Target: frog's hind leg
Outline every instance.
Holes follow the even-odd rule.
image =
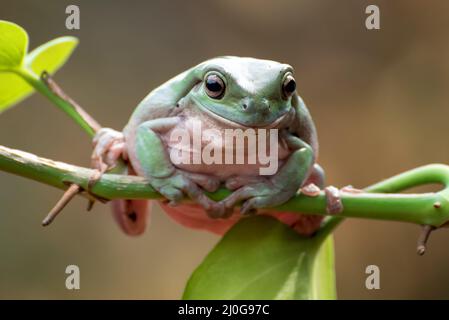
[[[233,214],[225,219],[211,219],[200,205],[194,204],[184,204],[174,207],[158,200],[158,203],[166,214],[172,219],[178,223],[188,228],[207,231],[219,235],[223,235],[241,218],[239,214]]]
[[[124,199],[120,199],[111,201],[111,206],[113,215],[121,230],[128,235],[133,236],[137,236],[142,234],[146,230],[146,226],[150,223],[149,222],[151,211],[151,201],[146,200]],[[129,162],[126,174],[131,175],[137,175]]]
[[[324,216],[314,215],[310,215],[300,214],[293,212],[273,212],[269,214],[276,218],[280,221],[288,225],[292,228],[298,233],[304,236],[310,236],[314,234],[320,227]],[[324,170],[318,164],[314,164],[313,168],[311,173],[303,185],[302,189],[307,186],[309,189],[312,184],[317,187],[318,191],[324,188],[325,183],[325,179]]]
[[[150,213],[149,210],[149,201],[145,200],[135,200],[121,199],[119,200],[113,200],[111,203],[113,215],[116,221],[119,225],[122,231],[131,236],[135,236],[140,235],[145,231],[149,218]]]

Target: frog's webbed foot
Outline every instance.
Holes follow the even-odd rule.
[[[210,218],[226,218],[231,212],[225,208],[224,204],[212,200],[208,198],[201,187],[202,187],[207,191],[214,191],[219,187],[219,182],[211,181],[206,181],[206,176],[202,176],[198,174],[187,173],[177,169],[175,169],[171,175],[167,177],[153,177],[149,178],[151,186],[155,189],[168,200],[169,205],[176,206],[183,198],[185,194],[196,203],[202,206]]]
[[[269,180],[265,177],[261,176],[235,176],[226,180],[225,185],[226,188],[232,191],[236,190],[246,185],[260,183],[267,183],[268,181]]]
[[[313,164],[313,151],[310,146],[297,137],[283,131],[281,131],[282,136],[288,147],[294,150],[290,155],[286,163],[272,176],[260,176],[253,178],[253,181],[245,181],[245,177],[231,179],[226,184],[229,189],[236,189],[232,194],[222,201],[227,209],[235,207],[239,202],[243,202],[240,211],[243,215],[256,212],[258,208],[273,207],[284,203],[294,196],[299,188],[302,182],[307,176],[308,171]],[[303,166],[298,166],[299,162]]]
[[[206,175],[202,174],[193,173],[184,171],[184,175],[198,185],[203,189],[208,192],[213,192],[217,191],[220,186],[220,180],[211,176]]]
[[[225,206],[228,211],[239,203],[243,201],[240,211],[242,215],[255,214],[258,208],[271,207],[282,204],[290,199],[295,193],[295,189],[287,189],[275,184],[272,180],[266,178],[260,177],[260,179],[256,179],[256,181],[245,185],[237,189],[229,196],[225,199],[221,201]],[[238,181],[236,179],[226,185],[231,184],[231,186],[236,186]]]
[[[295,189],[285,186],[277,180],[267,178],[259,176],[257,177],[237,177],[229,179],[226,183],[226,187],[231,190],[235,190],[232,194],[222,201],[228,210],[243,201],[240,211],[243,215],[254,213],[260,208],[276,206],[286,202],[296,194]],[[326,210],[328,214],[337,214],[343,212],[343,206],[340,195],[340,190],[332,186],[324,188],[326,199]],[[300,192],[307,196],[314,197],[320,195],[320,188],[311,182],[302,187]],[[345,190],[341,191],[350,192]]]

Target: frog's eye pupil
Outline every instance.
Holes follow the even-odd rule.
[[[207,85],[208,90],[212,91],[213,92],[218,92],[222,90],[222,88],[221,84],[217,81],[209,79],[208,78]]]
[[[225,90],[225,85],[223,81],[218,75],[212,74],[207,77],[205,83],[206,90],[208,95],[212,98],[218,99],[222,97]]]
[[[294,80],[291,80],[286,84],[285,89],[287,93],[291,93],[295,91],[296,87],[296,84]]]
[[[288,75],[285,79],[283,85],[283,92],[286,97],[289,97],[295,92],[296,88],[296,84],[295,80],[292,75]]]

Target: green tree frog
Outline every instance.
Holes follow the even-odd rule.
[[[120,157],[128,161],[129,173],[147,178],[151,186],[165,198],[160,204],[170,217],[188,227],[206,230],[222,235],[244,215],[258,210],[263,214],[270,214],[302,234],[310,235],[320,226],[321,218],[317,216],[309,216],[288,212],[277,212],[266,209],[286,202],[302,188],[306,194],[312,195],[325,185],[323,171],[317,163],[318,149],[316,129],[306,106],[298,94],[293,70],[290,65],[267,60],[227,56],[208,60],[180,74],[149,93],[138,106],[122,132],[106,128],[99,131],[93,141],[94,148],[92,158],[93,166],[100,170],[114,166]],[[249,164],[223,163],[174,163],[170,155],[173,150],[181,150],[185,155],[194,157],[198,150],[188,143],[180,144],[179,140],[173,141],[172,136],[175,129],[194,134],[191,119],[201,124],[203,130],[216,133],[214,139],[214,156],[224,155],[227,142],[221,138],[226,130],[273,129],[278,133],[269,151],[277,151],[277,170],[269,175],[260,175],[261,162]],[[116,200],[112,202],[114,215],[125,232],[131,235],[137,235],[143,233],[149,215],[148,200]],[[206,196],[205,191],[213,192],[222,185],[233,192],[226,199],[216,202]],[[178,204],[187,195],[194,203]],[[235,207],[241,203],[240,212]],[[205,142],[201,140],[201,146],[205,147]]]

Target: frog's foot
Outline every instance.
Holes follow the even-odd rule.
[[[258,208],[271,207],[279,205],[289,200],[295,193],[295,189],[287,189],[275,184],[272,180],[266,179],[261,179],[262,182],[251,183],[241,187],[235,191],[225,199],[221,201],[225,206],[227,210],[230,210],[240,202],[243,201],[240,211],[242,215],[255,214]]]
[[[117,163],[120,158],[127,160],[126,150],[123,133],[109,128],[101,128],[96,134],[93,139],[93,151],[91,157],[91,164],[92,168],[96,169],[93,175],[89,179],[87,190],[88,194],[92,188],[101,178],[106,171],[116,166]],[[95,200],[91,199],[88,204],[87,210],[90,211],[93,206]]]
[[[343,210],[343,206],[340,195],[340,190],[337,188],[333,186],[329,186],[324,189],[326,197],[326,210],[328,214],[337,214],[342,212]]]
[[[114,130],[109,128],[103,128],[98,131],[93,140],[93,150],[91,158],[91,163],[93,168],[97,169],[101,172],[105,172],[106,170],[115,166],[119,158],[127,159],[125,144],[123,133]]]
[[[217,178],[202,174],[192,173],[184,171],[184,175],[198,185],[203,189],[208,192],[215,192],[220,186],[220,180]]]
[[[198,184],[190,177],[194,177],[198,182],[199,176],[193,176],[176,169],[170,176],[161,178],[157,177],[153,177],[149,178],[151,186],[166,198],[171,206],[176,206],[183,198],[185,194],[195,202],[202,206],[210,218],[227,218],[231,212],[225,208],[224,204],[214,201],[207,197],[201,188],[199,182]],[[203,180],[201,180],[205,186],[209,188],[209,190],[214,190],[215,186],[213,182],[210,186]]]
[[[226,180],[225,185],[226,188],[232,191],[236,190],[246,185],[253,184],[262,183],[266,183],[268,182],[268,178],[261,176],[235,176]]]
[[[329,186],[324,188],[326,199],[326,212],[329,214],[337,214],[343,212],[343,206],[340,195],[341,192],[354,193],[359,193],[359,190],[353,188],[349,186],[345,187],[340,190],[333,186]],[[320,188],[313,183],[309,183],[304,186],[300,189],[300,193],[310,197],[315,197],[319,195],[321,191]]]
[[[358,194],[366,192],[360,189],[355,188],[351,185],[347,185],[340,189],[341,192],[353,194]]]

